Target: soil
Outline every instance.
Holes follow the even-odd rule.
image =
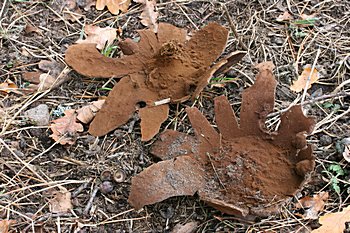
[[[329,192],[330,197],[324,210],[319,215],[337,211],[350,203],[348,192],[349,164],[343,159],[340,142],[350,135],[348,111],[350,101],[348,84],[343,86],[338,96],[329,96],[342,83],[350,79],[349,56],[350,21],[347,14],[350,10],[348,1],[278,1],[272,4],[268,1],[224,1],[235,25],[238,37],[232,33],[229,21],[220,5],[209,1],[158,1],[159,22],[169,23],[192,32],[212,22],[216,22],[230,30],[228,43],[223,56],[237,50],[242,50],[239,40],[249,48],[243,60],[229,69],[225,76],[215,76],[213,82],[225,81],[224,87],[219,88],[208,85],[197,100],[169,105],[169,118],[160,127],[160,133],[169,128],[191,136],[194,132],[184,109],[189,106],[196,106],[203,113],[213,126],[217,127],[215,119],[213,98],[222,95],[226,95],[239,121],[242,91],[253,84],[256,71],[253,67],[259,62],[272,60],[276,67],[274,71],[277,81],[275,114],[267,118],[266,126],[271,132],[279,128],[279,112],[284,110],[294,102],[300,102],[299,95],[291,91],[289,87],[302,71],[304,65],[315,63],[320,73],[320,80],[307,92],[303,109],[307,114],[315,117],[320,124],[306,139],[314,146],[314,154],[317,158],[315,171],[310,176],[310,182],[289,201],[284,204],[281,213],[252,221],[242,220],[222,213],[199,200],[199,196],[173,197],[156,204],[146,206],[140,211],[134,211],[127,200],[130,192],[131,178],[159,160],[149,153],[154,140],[142,143],[139,117],[133,115],[120,127],[101,138],[88,134],[88,125],[84,125],[85,131],[77,135],[76,144],[63,146],[55,143],[49,136],[53,133],[46,127],[39,127],[31,124],[23,118],[23,112],[44,103],[49,107],[51,120],[58,118],[61,108],[79,108],[94,100],[107,96],[119,79],[88,78],[70,71],[68,81],[46,94],[0,93],[0,122],[1,126],[0,161],[0,218],[17,220],[10,228],[10,232],[101,232],[170,232],[177,223],[198,222],[197,232],[307,232],[319,226],[318,221],[301,218],[302,210],[294,208],[300,197],[316,195],[320,190]],[[5,1],[0,2],[0,84],[11,79],[19,88],[27,85],[23,76],[29,72],[40,72],[39,61],[51,60],[64,65],[64,55],[68,47],[80,38],[84,24],[93,24],[103,27],[109,26],[123,29],[122,39],[131,38],[136,41],[140,38],[137,30],[144,29],[139,18],[141,5],[133,3],[128,12],[115,16],[106,11],[98,11],[93,7],[85,11],[81,5],[85,1],[78,1],[83,17],[76,21],[64,17],[73,15],[62,4],[51,1]],[[51,213],[49,202],[52,192],[57,192],[60,185],[72,193],[73,212],[62,215]],[[102,184],[101,173],[106,170],[123,170],[126,176],[125,181],[120,183],[111,180],[113,191],[104,193],[98,190],[86,215],[84,212],[96,188]],[[317,12],[317,19],[314,26],[302,27],[286,22],[277,22],[276,18],[285,11],[289,11],[297,20],[302,13],[310,15]],[[344,175],[339,175],[329,167],[334,164],[339,166],[345,171]],[[26,31],[27,25],[35,26],[39,30]],[[28,163],[32,169],[27,169],[19,159]],[[334,180],[338,180],[339,192],[334,188]],[[315,60],[318,48],[322,52]],[[117,57],[121,55],[120,48],[116,52]],[[35,173],[44,179],[40,181]],[[183,152],[174,150],[178,155]]]

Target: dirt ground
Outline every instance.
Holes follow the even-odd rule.
[[[207,86],[195,102],[188,101],[170,106],[169,118],[161,127],[161,132],[168,129],[194,134],[184,111],[185,106],[196,106],[215,126],[213,98],[220,95],[226,95],[239,118],[242,91],[253,84],[257,71],[253,66],[264,61],[273,61],[276,67],[274,71],[277,82],[275,111],[267,121],[267,125],[272,131],[278,127],[279,113],[293,103],[299,102],[303,94],[297,94],[288,88],[307,64],[314,65],[320,71],[320,79],[307,92],[303,107],[307,115],[316,117],[317,123],[312,134],[306,139],[313,145],[316,158],[316,168],[305,188],[280,210],[280,214],[254,220],[242,220],[223,214],[200,201],[197,196],[174,197],[136,211],[127,202],[132,177],[157,161],[148,151],[157,138],[141,143],[139,119],[137,115],[125,125],[102,137],[93,137],[87,132],[88,124],[78,136],[75,145],[60,145],[49,137],[52,133],[48,126],[36,126],[24,119],[23,112],[40,104],[48,105],[52,121],[63,108],[77,109],[87,103],[106,95],[118,80],[92,79],[84,77],[73,71],[69,73],[69,80],[51,92],[24,93],[20,92],[8,93],[0,92],[1,128],[0,139],[0,219],[16,220],[8,232],[171,232],[175,225],[195,221],[198,225],[194,232],[309,232],[320,225],[316,219],[304,219],[302,210],[295,207],[298,199],[305,196],[311,196],[321,191],[328,191],[330,196],[321,214],[335,212],[350,204],[350,165],[342,156],[342,140],[350,136],[350,91],[349,87],[350,73],[350,1],[321,1],[317,0],[303,1],[240,1],[175,0],[171,1],[157,1],[160,22],[166,22],[193,31],[215,21],[231,30],[224,54],[237,50],[244,50],[242,43],[247,47],[247,54],[240,63],[232,67],[226,74],[232,81],[221,87]],[[81,9],[82,18],[77,21],[67,19],[61,3],[57,1],[3,0],[0,5],[0,84],[10,79],[19,87],[24,87],[23,73],[38,70],[38,63],[42,60],[54,60],[64,65],[64,51],[79,39],[84,24],[93,24],[103,27],[109,26],[122,29],[121,39],[138,37],[136,30],[144,28],[138,17],[141,11],[141,5],[132,3],[128,12],[115,16],[106,11],[98,11],[93,7],[87,11]],[[64,214],[51,214],[49,200],[63,187],[72,193],[72,212]],[[302,14],[310,15],[315,13],[317,19],[312,26],[303,27],[275,20],[286,11],[292,13],[297,20]],[[126,176],[123,182],[108,182],[112,187],[101,187],[105,170],[110,171],[122,170]],[[226,5],[239,39],[234,35],[232,26],[222,4]],[[27,32],[26,27],[30,24],[38,28],[41,32]]]

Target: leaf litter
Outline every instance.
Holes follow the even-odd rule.
[[[99,10],[103,10],[106,6],[110,12],[115,15],[119,13],[119,11],[126,12],[127,12],[129,6],[131,2],[131,0],[97,0],[96,3],[96,9]]]
[[[315,165],[315,159],[312,153],[312,146],[307,144],[305,134],[311,133],[314,125],[314,118],[305,117],[300,106],[294,106],[281,115],[281,124],[278,132],[269,132],[265,126],[266,117],[274,108],[276,82],[271,70],[261,68],[254,85],[244,91],[240,115],[240,125],[238,125],[235,115],[226,97],[222,96],[214,98],[215,118],[220,134],[215,130],[197,108],[186,108],[187,113],[196,136],[186,135],[182,133],[170,130],[163,132],[151,150],[152,154],[163,160],[147,168],[139,174],[132,178],[131,191],[128,200],[133,207],[139,209],[146,205],[153,204],[174,196],[199,194],[200,199],[224,213],[247,218],[258,216],[268,216],[279,211],[280,207],[301,189],[306,182]]]
[[[138,17],[141,19],[141,23],[145,26],[149,28],[155,32],[157,32],[158,26],[157,20],[158,18],[159,13],[156,10],[156,1],[154,0],[134,0],[134,2],[141,3],[143,4],[143,9],[141,15]]]
[[[327,201],[329,197],[329,196],[328,192],[321,192],[319,193],[312,196],[314,197],[307,196],[300,199],[296,205],[296,208],[302,208],[305,210],[305,214],[303,216],[304,219],[318,219],[318,216],[319,212],[323,210],[325,205],[325,201]]]
[[[95,43],[97,48],[101,50],[106,47],[110,46],[114,41],[117,37],[117,29],[111,27],[107,27],[103,28],[97,26],[91,25],[85,25],[84,30],[87,35],[87,38],[83,40],[79,38],[79,40],[75,42],[79,44],[90,43]]]
[[[319,77],[319,73],[317,69],[316,68],[312,69],[311,65],[306,65],[302,73],[298,78],[297,80],[293,82],[293,83],[290,87],[291,90],[296,92],[300,92],[304,89],[306,88],[307,89],[311,88],[312,84],[318,81]],[[308,81],[309,78],[309,83]]]
[[[52,121],[50,128],[53,133],[53,134],[49,136],[54,139],[57,143],[58,142],[63,145],[67,144],[71,145],[75,143],[76,139],[76,133],[78,132],[82,132],[83,128],[82,124],[76,122],[76,119],[77,115],[74,109],[69,109],[64,112],[65,116],[62,117]]]
[[[186,30],[164,23],[160,23],[156,34],[152,29],[140,30],[140,41],[137,43],[130,39],[125,40],[119,45],[124,54],[121,58],[110,58],[104,56],[95,48],[95,44],[79,44],[70,46],[66,52],[65,59],[68,65],[81,74],[90,77],[111,78],[123,78],[114,86],[101,110],[97,113],[89,128],[89,132],[95,136],[102,136],[124,124],[131,118],[137,110],[141,119],[141,132],[143,141],[149,140],[157,134],[162,123],[167,119],[169,108],[167,103],[159,105],[155,104],[168,98],[170,103],[179,103],[198,96],[213,74],[235,64],[244,56],[245,52],[237,51],[214,63],[225,49],[228,37],[228,30],[216,23],[211,23],[197,32],[188,40]]]
[[[322,226],[312,231],[312,233],[331,233],[329,232],[336,233],[343,233],[345,229],[346,225],[346,222],[350,222],[350,206],[346,206],[341,212],[331,213],[329,213],[324,215],[319,218],[319,222]]]

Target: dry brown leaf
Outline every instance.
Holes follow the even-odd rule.
[[[317,229],[313,230],[312,233],[343,233],[345,229],[345,223],[350,221],[350,205],[349,205],[340,212],[326,214],[323,216],[319,217],[319,222],[322,226]]]
[[[16,223],[16,221],[14,220],[0,220],[0,233],[8,233],[8,231],[11,225]]]
[[[65,190],[61,191],[59,191],[55,193],[53,199],[52,199],[49,201],[51,205],[51,212],[54,213],[64,213],[69,212],[72,208],[73,207],[71,201],[71,194],[69,191]]]
[[[100,100],[87,104],[89,105],[84,106],[76,111],[78,113],[77,118],[79,121],[85,124],[86,124],[92,121],[96,114],[102,107],[105,102],[105,100]]]
[[[295,82],[294,81],[290,88],[291,90],[297,92],[301,92],[305,87],[307,83],[307,81],[310,75],[311,75],[310,80],[308,84],[307,89],[311,88],[311,85],[317,81],[318,81],[319,77],[319,73],[317,69],[315,67],[313,70],[312,75],[311,72],[312,68],[311,65],[306,65],[302,73]]]
[[[88,43],[92,43],[96,44],[96,48],[100,49],[100,50],[112,44],[115,39],[116,39],[117,35],[117,29],[109,27],[103,28],[97,27],[99,26],[89,25],[85,25],[85,33],[87,34],[87,38],[84,40],[79,39],[76,43],[81,44]]]
[[[18,93],[18,87],[15,83],[8,79],[5,82],[1,83],[0,84],[0,92],[3,92],[8,94],[9,93],[13,92]]]
[[[141,22],[144,26],[148,27],[154,31],[155,32],[157,32],[158,26],[157,20],[158,16],[159,15],[157,11],[155,11],[156,5],[156,1],[154,0],[134,0],[135,2],[144,4],[143,5],[143,10],[140,16]]]
[[[41,32],[42,31],[38,28],[34,26],[29,23],[27,24],[26,25],[24,31],[27,35],[33,32],[34,33],[40,34]]]
[[[321,193],[315,195],[312,197],[307,196],[299,200],[297,204],[296,203],[296,208],[304,208],[305,210],[305,214],[303,215],[304,219],[317,219],[318,217],[318,213],[323,210],[325,203],[329,196],[328,192],[319,192]]]
[[[45,60],[41,60],[38,65],[38,66],[41,71],[29,72],[23,73],[22,76],[23,79],[31,83],[25,90],[30,92],[39,91],[43,91],[57,87],[64,82],[69,78],[68,74],[69,70],[68,69],[64,70],[64,66],[56,61]],[[45,70],[45,73],[41,72]]]
[[[68,144],[74,144],[76,140],[76,133],[78,132],[82,132],[83,128],[82,124],[76,122],[76,114],[74,109],[70,109],[65,111],[65,116],[52,121],[53,122],[50,126],[51,129],[53,133],[53,134],[49,136],[54,139],[56,141],[63,145]]]
[[[272,61],[268,61],[266,62],[262,62],[256,65],[255,68],[259,70],[261,73],[263,70],[267,70],[274,71],[272,70],[276,67],[275,66]]]
[[[287,11],[283,12],[285,13],[279,15],[276,19],[278,22],[288,21],[293,20],[293,16]]]
[[[123,12],[127,12],[127,10],[131,2],[131,0],[97,0],[96,5],[96,9],[98,10],[102,10],[107,6],[108,9],[111,13],[115,15],[119,13],[119,10]]]

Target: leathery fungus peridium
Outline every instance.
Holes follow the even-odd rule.
[[[281,122],[277,132],[268,132],[265,125],[267,115],[273,110],[276,82],[271,70],[266,69],[260,71],[256,79],[255,84],[243,92],[240,116],[240,124],[238,124],[234,113],[226,97],[222,96],[215,98],[215,118],[218,131],[212,127],[207,120],[197,108],[187,108],[186,110],[195,134],[195,137],[171,130],[163,132],[153,146],[151,153],[163,160],[150,166],[132,179],[131,192],[128,200],[137,210],[146,205],[156,203],[173,196],[188,195],[193,195],[197,192],[200,199],[222,212],[242,217],[265,216],[278,212],[281,206],[302,188],[314,167],[315,163],[311,146],[306,143],[306,134],[311,132],[314,125],[314,118],[305,117],[300,106],[294,106],[281,115]]]
[[[228,36],[228,30],[216,23],[211,23],[196,32],[188,39],[186,30],[164,23],[160,23],[156,34],[150,29],[138,31],[141,40],[137,43],[130,39],[121,42],[120,47],[124,55],[119,58],[109,58],[104,56],[95,48],[95,44],[79,44],[70,46],[66,52],[65,59],[68,65],[81,74],[89,77],[112,78],[122,78],[114,87],[110,93],[104,105],[90,125],[89,132],[95,136],[102,136],[126,123],[137,110],[141,121],[141,132],[143,141],[149,140],[159,132],[160,126],[167,118],[169,109],[168,103],[178,103],[198,96],[213,74],[217,74],[241,60],[245,52],[237,51],[220,60],[216,61],[226,47]]]

